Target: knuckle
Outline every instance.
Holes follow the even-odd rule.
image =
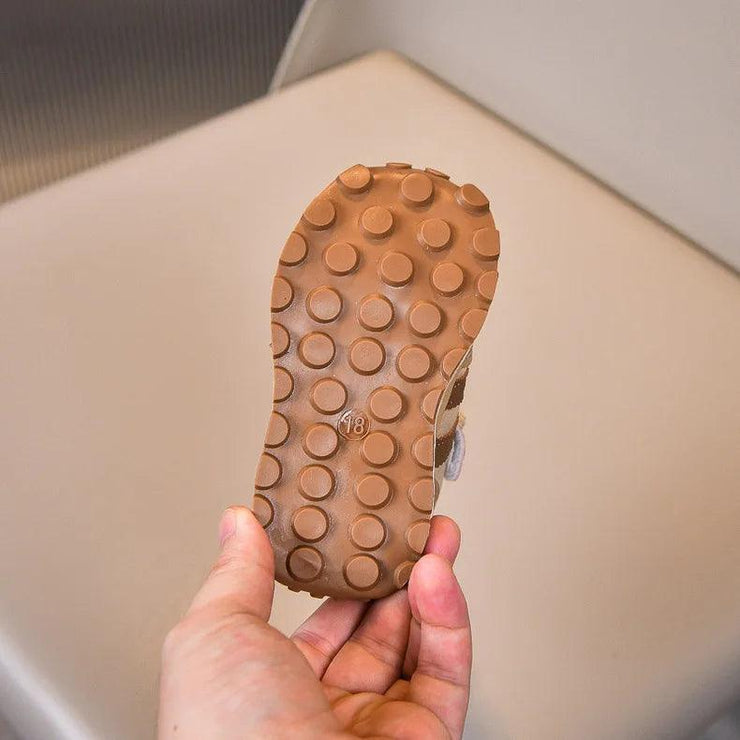
[[[322,636],[318,633],[308,629],[301,628],[293,634],[293,639],[302,642],[324,657],[330,659],[336,651],[330,640]]]
[[[213,575],[236,572],[243,569],[245,566],[242,558],[232,553],[222,553],[218,558],[211,568],[210,575]]]
[[[185,622],[179,622],[167,632],[162,645],[162,656],[165,660],[170,659],[179,653],[183,645],[187,640],[187,634],[188,630]]]
[[[399,646],[390,640],[386,639],[380,635],[374,635],[367,633],[351,638],[362,650],[380,662],[384,664],[395,668],[403,656],[399,653]]]
[[[464,689],[468,687],[469,681],[469,672],[463,669],[459,666],[447,666],[437,661],[433,661],[420,659],[417,665],[416,671],[421,674],[459,689]]]
[[[239,552],[225,552],[220,555],[216,562],[216,566],[226,571],[240,570],[246,567],[247,563],[243,554]]]

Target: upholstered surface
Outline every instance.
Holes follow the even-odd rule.
[[[249,501],[270,398],[268,291],[278,249],[307,200],[348,164],[404,160],[441,169],[490,193],[502,239],[501,278],[492,316],[479,341],[466,396],[468,458],[460,482],[446,485],[441,509],[457,518],[465,534],[458,570],[468,595],[475,628],[476,653],[469,737],[676,737],[697,728],[740,691],[740,458],[737,454],[740,290],[735,276],[590,180],[400,59],[381,53],[320,76],[161,143],[0,209],[0,482],[0,709],[32,737],[148,737],[154,725],[159,644],[210,566],[219,511],[228,503]],[[273,622],[290,630],[316,602],[279,588]]]

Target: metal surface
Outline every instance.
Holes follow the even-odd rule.
[[[0,25],[0,198],[1,202],[230,109],[266,92],[269,80],[303,0],[182,0],[173,3],[166,0],[71,0],[61,3],[50,0],[5,0]]]

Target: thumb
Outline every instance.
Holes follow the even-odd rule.
[[[219,528],[221,547],[219,556],[205,582],[192,602],[189,613],[209,607],[218,608],[228,613],[242,612],[267,620],[270,614],[274,587],[274,556],[268,539],[262,527],[248,508],[241,506],[227,508],[223,515]]]

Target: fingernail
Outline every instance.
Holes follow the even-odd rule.
[[[235,512],[232,508],[228,508],[224,512],[220,521],[219,528],[219,538],[220,546],[223,546],[226,540],[235,534],[237,525]]]

